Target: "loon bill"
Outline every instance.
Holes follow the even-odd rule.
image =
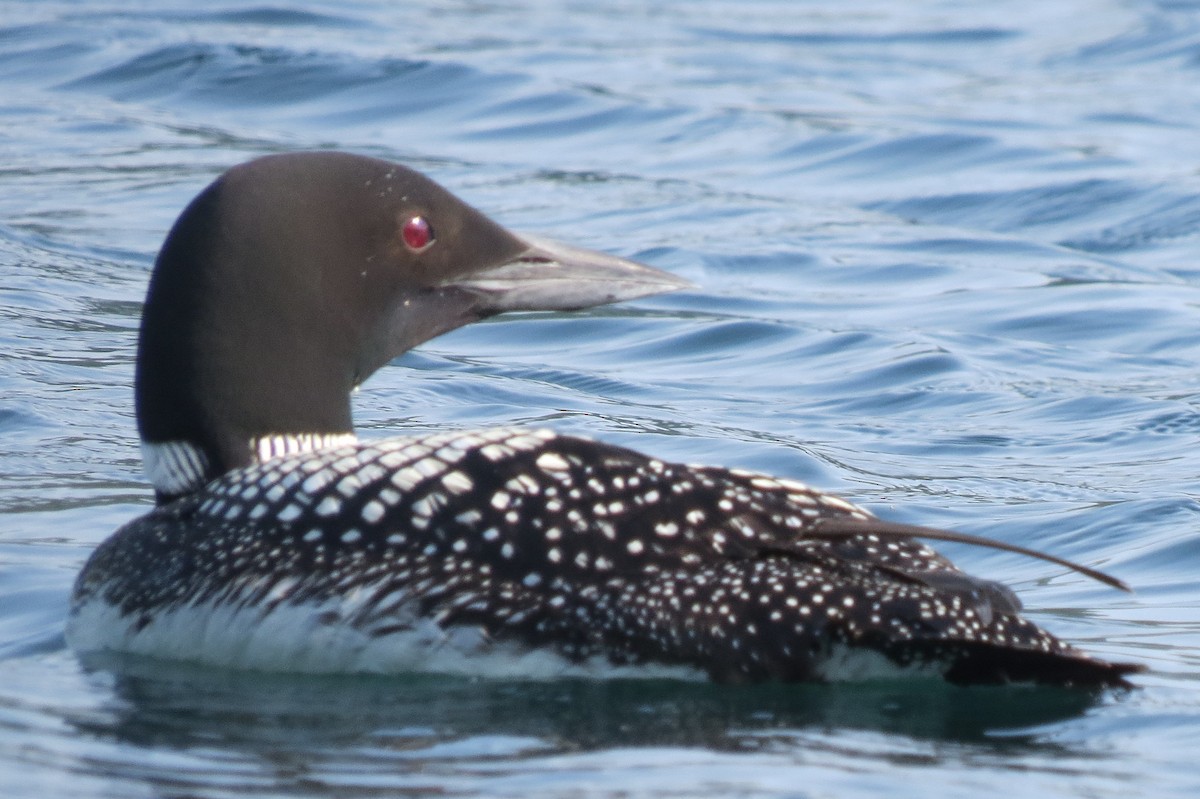
[[[313,672],[438,672],[516,677],[657,676],[735,681],[849,680],[901,674],[930,674],[957,683],[1033,682],[1117,687],[1141,667],[1092,658],[1025,619],[1015,594],[1000,584],[967,575],[918,539],[964,540],[1034,554],[1121,587],[1115,579],[1056,558],[969,536],[886,522],[847,502],[795,481],[742,471],[665,462],[628,449],[542,429],[487,429],[358,442],[351,423],[350,392],[383,364],[434,336],[500,312],[580,309],[685,288],[685,280],[628,260],[510,233],[427,178],[403,166],[346,153],[299,153],[263,157],[227,171],[192,201],[170,231],[150,279],[137,350],[136,407],[146,471],[159,499],[156,509],[124,526],[94,552],[75,584],[67,635],[75,650],[135,653],[239,668]]]

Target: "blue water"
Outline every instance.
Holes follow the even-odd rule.
[[[1143,0],[943,2],[732,0],[702,3],[576,2],[284,2],[256,5],[119,2],[0,2],[0,795],[13,797],[480,796],[1193,796],[1200,792],[1200,446],[1200,3]],[[492,320],[434,341],[382,370],[355,399],[365,435],[500,423],[544,423],[673,458],[759,469],[819,484],[899,520],[988,535],[1110,569],[1138,589],[1126,596],[1038,560],[944,545],[967,569],[1013,584],[1037,621],[1098,655],[1148,664],[1136,691],[1091,697],[1060,690],[952,688],[929,684],[731,688],[660,683],[504,683],[441,679],[301,679],[144,664],[80,664],[61,638],[71,579],[94,545],[152,501],[141,475],[130,389],[138,308],[157,245],[182,205],[223,168],[261,153],[308,148],[347,149],[411,163],[510,226],[638,258],[692,279],[696,290],[582,314]]]

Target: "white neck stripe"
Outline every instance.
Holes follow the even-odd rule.
[[[205,482],[205,476],[209,462],[202,450],[187,441],[153,442],[141,441],[144,473],[156,490],[162,494],[175,495],[186,493],[200,488]]]
[[[286,455],[315,451],[320,449],[357,443],[357,436],[353,433],[307,433],[303,434],[273,434],[252,439],[250,448],[259,462]]]
[[[210,461],[202,450],[188,441],[142,442],[143,471],[158,493],[171,496],[185,494],[200,489],[205,483]],[[286,455],[315,451],[320,449],[357,443],[357,436],[353,433],[307,433],[303,434],[273,434],[252,439],[248,445],[253,458],[259,462]]]

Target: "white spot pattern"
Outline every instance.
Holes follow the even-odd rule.
[[[178,526],[168,506],[126,526],[100,548],[77,585],[75,618],[88,606],[117,607],[111,630],[86,633],[109,648],[160,648],[200,661],[216,651],[239,651],[236,641],[175,637],[154,619],[209,596],[235,607],[258,604],[267,616],[285,608],[320,607],[371,639],[402,635],[419,605],[440,630],[483,629],[488,641],[549,648],[570,663],[602,658],[614,665],[684,664],[716,679],[834,679],[832,651],[870,650],[897,666],[922,665],[962,681],[1019,675],[1049,655],[1100,681],[1116,667],[1088,658],[1025,620],[1008,589],[965,575],[925,544],[885,533],[887,525],[847,502],[792,481],[743,472],[665,463],[616,447],[542,431],[498,429],[356,443],[273,457],[219,478],[184,500],[195,509],[186,527]],[[819,525],[839,518],[879,524],[879,534],[813,535]],[[166,544],[191,552],[187,560],[156,555]],[[158,456],[189,464],[187,453],[164,450]],[[153,570],[130,566],[149,558],[164,565]],[[210,636],[235,635],[214,624]]]

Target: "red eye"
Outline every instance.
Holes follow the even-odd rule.
[[[435,240],[434,232],[424,217],[416,216],[407,220],[402,227],[402,237],[406,246],[413,252],[421,252],[431,245]]]

